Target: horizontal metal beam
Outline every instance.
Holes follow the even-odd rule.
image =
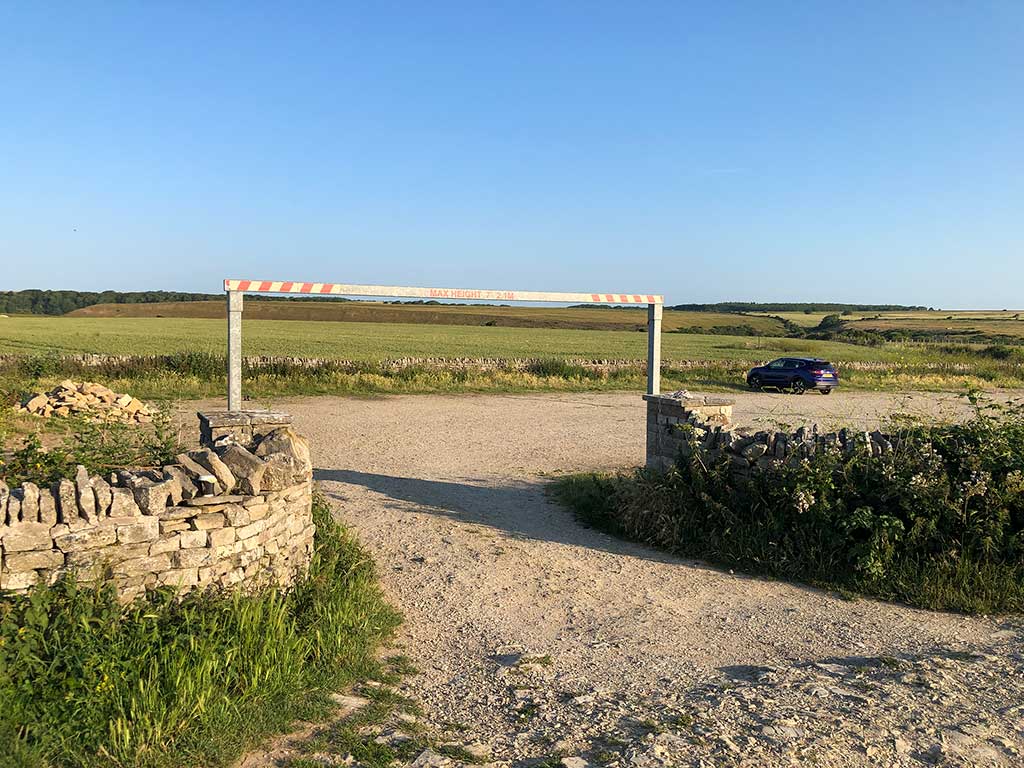
[[[574,293],[419,287],[273,281],[225,279],[224,284],[225,291],[233,292],[357,296],[434,299],[439,300],[481,300],[486,301],[624,304],[664,304],[664,297],[660,295],[611,293]]]

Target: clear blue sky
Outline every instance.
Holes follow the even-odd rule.
[[[1024,309],[1024,1],[1002,2],[521,2],[28,2],[0,4],[0,289],[47,288],[218,291],[223,277],[529,289],[663,292],[674,302],[736,300],[831,300]]]

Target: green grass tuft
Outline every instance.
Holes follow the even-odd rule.
[[[382,599],[369,555],[332,519],[328,505],[320,496],[315,500],[316,548],[310,574],[289,593],[271,590],[253,594],[195,594],[178,601],[169,592],[155,592],[127,607],[119,606],[112,588],[87,588],[68,578],[23,596],[9,596],[0,601],[0,755],[10,756],[8,764],[25,768],[109,766],[143,768],[227,765],[269,735],[287,730],[296,720],[324,718],[333,710],[328,694],[376,672],[375,651],[397,626],[398,616]]]

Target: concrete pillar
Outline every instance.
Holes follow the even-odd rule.
[[[242,325],[243,293],[238,291],[227,291],[228,346],[228,361],[227,365],[228,391],[228,411],[242,411]]]
[[[648,373],[647,394],[655,395],[660,393],[661,342],[661,331],[663,311],[663,304],[648,304]]]

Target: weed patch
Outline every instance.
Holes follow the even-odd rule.
[[[253,594],[194,594],[179,600],[162,590],[126,607],[120,606],[111,587],[86,587],[69,578],[0,601],[0,752],[12,765],[27,768],[77,766],[152,768],[226,765],[270,734],[284,731],[297,719],[323,719],[333,708],[328,694],[376,672],[375,650],[397,625],[398,618],[382,599],[368,554],[333,521],[325,500],[315,498],[316,546],[310,574],[289,593],[271,590]]]

